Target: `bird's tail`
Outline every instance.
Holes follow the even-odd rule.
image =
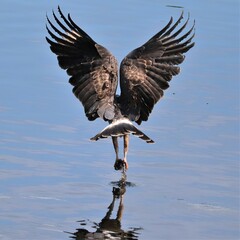
[[[131,121],[126,118],[122,118],[113,122],[105,128],[99,133],[95,136],[90,139],[90,140],[95,141],[99,140],[101,138],[115,137],[119,137],[123,136],[127,134],[132,134],[140,138],[148,143],[154,143],[154,141],[134,126]]]

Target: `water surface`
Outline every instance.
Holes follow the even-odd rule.
[[[128,239],[189,239],[204,240],[239,239],[239,20],[239,1],[204,1],[179,5],[172,1],[123,1],[119,2],[107,1],[70,1],[46,1],[36,2],[11,0],[2,2],[0,12],[0,29],[1,33],[0,46],[0,178],[0,239],[6,240],[19,239],[80,239],[81,233],[89,236],[102,237],[101,230],[108,223],[112,224]],[[156,106],[147,123],[142,124],[141,129],[156,141],[155,145],[148,145],[136,138],[131,137],[127,181],[124,195],[118,198],[112,193],[113,187],[122,189],[117,184],[122,174],[113,170],[114,154],[110,139],[93,143],[88,140],[106,125],[102,121],[88,122],[84,115],[81,105],[73,95],[65,72],[59,68],[55,57],[50,51],[45,39],[46,12],[51,17],[51,10],[56,8],[59,3],[64,13],[71,12],[72,18],[99,43],[107,47],[117,58],[119,62],[127,53],[145,42],[165,25],[171,15],[176,19],[183,9],[186,17],[190,11],[191,21],[196,20],[196,45],[187,55],[186,60],[182,65],[182,73],[174,78],[163,100]]]

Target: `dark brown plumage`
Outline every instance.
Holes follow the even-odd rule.
[[[179,64],[183,62],[185,57],[184,54],[195,45],[192,41],[194,34],[195,21],[192,26],[185,34],[180,35],[187,25],[189,20],[189,17],[181,27],[177,28],[183,18],[183,12],[174,24],[172,17],[166,26],[143,45],[129,53],[122,61],[120,67],[120,83],[121,95],[116,97],[116,91],[118,80],[118,66],[117,61],[113,55],[105,48],[97,43],[80,28],[73,21],[69,13],[66,18],[58,6],[58,10],[62,21],[58,19],[53,11],[53,16],[58,28],[47,18],[51,30],[47,25],[47,30],[53,41],[46,37],[52,51],[57,55],[59,66],[67,71],[67,73],[70,77],[69,81],[73,86],[73,92],[83,105],[87,118],[92,121],[99,117],[111,124],[91,139],[96,141],[100,138],[112,137],[116,153],[118,160],[118,148],[116,138],[120,136],[124,136],[124,140],[128,143],[128,135],[131,133],[138,136],[149,143],[154,142],[148,137],[132,125],[134,121],[139,124],[143,121],[147,121],[149,116],[152,111],[154,106],[160,99],[168,87],[171,79],[180,72]],[[124,153],[124,161],[126,157]]]

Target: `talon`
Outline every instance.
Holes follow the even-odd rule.
[[[124,168],[125,162],[123,160],[119,159],[118,158],[115,162],[114,167],[115,170],[122,170]]]

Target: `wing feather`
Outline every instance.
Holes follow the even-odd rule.
[[[165,90],[169,87],[169,81],[181,71],[178,65],[182,63],[185,58],[184,53],[194,46],[194,41],[193,43],[195,20],[192,27],[184,34],[180,35],[189,23],[189,16],[182,26],[178,27],[183,17],[183,11],[182,13],[174,24],[172,16],[165,27],[156,34],[140,47],[135,49],[126,56],[121,63],[120,72],[120,83],[121,91],[120,102],[122,110],[125,116],[139,124],[143,121],[147,121],[150,113],[155,105],[163,95]]]
[[[67,73],[70,77],[69,81],[72,86],[73,84],[73,94],[80,100],[84,107],[85,113],[89,120],[94,120],[99,117],[103,118],[105,120],[112,120],[114,109],[114,101],[117,85],[117,80],[118,76],[117,71],[117,62],[113,55],[105,48],[97,43],[73,21],[69,13],[66,18],[58,6],[58,12],[62,20],[61,21],[53,11],[53,17],[55,24],[52,23],[48,17],[47,18],[48,27],[46,26],[48,34],[52,38],[45,37],[50,46],[51,51],[57,55],[59,66],[67,71]]]
[[[162,39],[163,38],[170,35],[175,29],[181,21],[183,18],[183,11],[178,19],[168,31],[164,32],[164,34],[162,35]],[[185,27],[184,24],[183,27]],[[178,33],[177,34],[178,36]]]

